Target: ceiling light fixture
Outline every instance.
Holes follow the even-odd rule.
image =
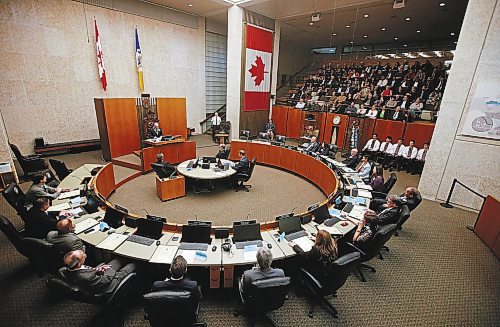
[[[405,19],[406,21],[410,21],[412,19],[410,17],[406,17]]]
[[[369,36],[367,35],[363,35],[363,38],[367,38]]]
[[[447,4],[445,2],[441,2],[439,5],[441,7],[443,7]]]
[[[394,37],[394,41],[395,39],[397,42],[398,38],[399,37]]]
[[[193,7],[193,4],[189,3],[188,5],[189,7]]]
[[[384,27],[381,28],[382,31],[386,31],[386,28]]]
[[[407,47],[409,45],[405,44],[404,43],[403,47]]]
[[[370,16],[368,14],[364,14],[364,18],[368,18]]]
[[[350,28],[350,25],[345,25],[346,28]]]
[[[352,41],[350,41],[350,44],[354,44],[354,42]]]
[[[312,26],[315,24],[312,22],[310,22],[309,25]]]
[[[336,33],[332,33],[332,36],[336,36],[338,34]]]
[[[421,33],[421,30],[417,30],[416,33],[419,34]]]
[[[453,32],[450,33],[451,36],[455,36],[455,33]]]

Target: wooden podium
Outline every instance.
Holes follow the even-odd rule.
[[[165,201],[185,196],[185,180],[184,176],[178,176],[171,178],[160,179],[157,175],[156,177],[156,182],[157,196],[163,201]]]

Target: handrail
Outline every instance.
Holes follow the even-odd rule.
[[[215,113],[219,113],[222,109],[226,108],[226,104],[225,104],[222,106],[214,112],[201,121],[199,122],[200,126],[207,122],[210,119],[215,116]]]
[[[486,196],[484,196],[473,190],[469,187],[459,181],[455,178],[453,181],[451,188],[446,201],[445,203],[441,203],[440,205],[446,208],[453,208],[453,205],[450,204],[451,197],[454,190],[455,186],[457,183],[459,184],[469,191],[483,199],[483,205],[486,198]]]
[[[296,77],[300,74],[307,68],[313,65],[314,62],[310,62],[304,66],[293,75],[290,76],[290,80],[291,80]],[[287,83],[284,83],[277,88],[276,93],[280,90],[286,86],[287,86]]]

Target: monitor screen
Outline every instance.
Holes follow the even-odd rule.
[[[241,221],[237,221],[233,222],[233,226],[242,225],[255,224],[257,223],[256,220],[245,220]]]
[[[134,234],[141,236],[157,239],[161,238],[162,234],[163,224],[161,221],[139,218],[137,221],[137,226],[138,228],[136,233]]]
[[[212,222],[210,221],[206,221],[192,220],[188,220],[188,225],[207,225],[211,227],[212,226]]]
[[[313,214],[314,214],[315,220],[316,223],[321,224],[327,219],[330,218],[330,214],[328,209],[327,202],[316,209]]]
[[[302,230],[301,225],[300,217],[296,216],[291,216],[293,217],[288,217],[280,219],[279,222],[279,229],[280,233],[283,233],[288,234],[296,232]]]
[[[210,234],[211,228],[209,225],[198,224],[194,225],[183,225],[182,230],[182,235],[181,242],[192,243],[203,243],[210,244],[211,242]]]
[[[345,213],[350,213],[354,207],[354,205],[353,204],[349,202],[348,204],[347,202],[342,211],[347,212]]]
[[[115,204],[115,209],[124,213],[128,213],[128,209],[126,209],[126,208],[119,205]]]
[[[111,207],[108,207],[105,212],[105,216],[104,217],[103,222],[106,222],[110,227],[114,228],[118,228],[122,226],[123,225],[122,221],[124,217],[126,214],[115,209]]]
[[[233,241],[236,242],[241,242],[257,240],[261,240],[260,228],[260,224],[254,223],[251,224],[233,225]]]
[[[343,196],[341,195],[340,195],[336,198],[335,198],[334,202],[336,206],[340,206],[342,204],[342,200]]]
[[[157,216],[155,216],[147,214],[146,217],[147,219],[152,220],[161,221],[163,223],[167,223],[167,219],[163,217]]]
[[[217,159],[218,158],[212,157],[203,157],[203,159],[202,159],[204,163],[216,163]]]

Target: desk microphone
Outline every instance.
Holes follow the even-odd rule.
[[[246,219],[247,220],[249,220],[250,213],[248,213]]]
[[[198,218],[196,214],[195,215],[195,220],[198,221]]]
[[[293,216],[295,208],[296,210],[297,208],[297,206],[295,207],[291,210],[292,217]]]
[[[149,212],[144,208],[142,210],[146,212],[147,216],[149,216]]]

